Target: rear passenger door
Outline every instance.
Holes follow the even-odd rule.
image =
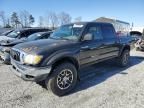
[[[103,41],[103,45],[102,43],[103,50],[101,50],[100,59],[109,58],[113,57],[118,56],[119,48],[117,43],[119,42],[117,42],[118,40],[113,26],[108,24],[109,25],[105,24],[107,25],[102,25],[102,34],[104,38]]]

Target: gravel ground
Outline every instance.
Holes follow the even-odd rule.
[[[0,108],[90,108],[144,108],[144,60],[144,53],[132,51],[131,54],[131,62],[129,66],[125,68],[118,68],[120,67],[114,65],[114,63],[108,63],[106,62],[91,66],[86,69],[85,69],[80,72],[86,73],[82,75],[82,81],[80,81],[77,85],[76,89],[70,94],[66,96],[62,97],[58,97],[54,95],[50,92],[44,89],[40,86],[34,83],[30,82],[26,82],[17,77],[13,74],[9,68],[11,66],[1,65],[0,66]]]

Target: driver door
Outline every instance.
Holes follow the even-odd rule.
[[[100,52],[102,44],[103,39],[102,35],[101,26],[97,24],[91,24],[86,28],[86,32],[84,34],[83,39],[80,46],[80,64],[82,65],[94,62],[99,59],[100,55]],[[92,35],[92,39],[90,40],[84,40],[84,36],[88,35],[86,34],[90,34]]]

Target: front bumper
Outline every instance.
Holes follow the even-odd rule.
[[[11,58],[11,62],[12,66],[11,68],[13,72],[14,73],[19,77],[26,81],[35,81],[36,82],[44,80],[47,78],[51,70],[51,66],[45,67],[37,67],[27,66],[19,63]]]

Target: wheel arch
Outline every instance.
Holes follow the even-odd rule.
[[[130,49],[130,45],[125,45],[124,47],[123,45],[122,51],[121,49],[120,56],[121,56],[124,50],[129,50],[130,52],[131,47]]]
[[[68,56],[64,56],[66,57],[61,57],[61,58],[54,60],[56,61],[52,63],[52,68],[60,64],[60,63],[69,62],[73,64],[76,68],[78,71],[79,67],[79,64],[77,60],[76,59],[76,58]]]

